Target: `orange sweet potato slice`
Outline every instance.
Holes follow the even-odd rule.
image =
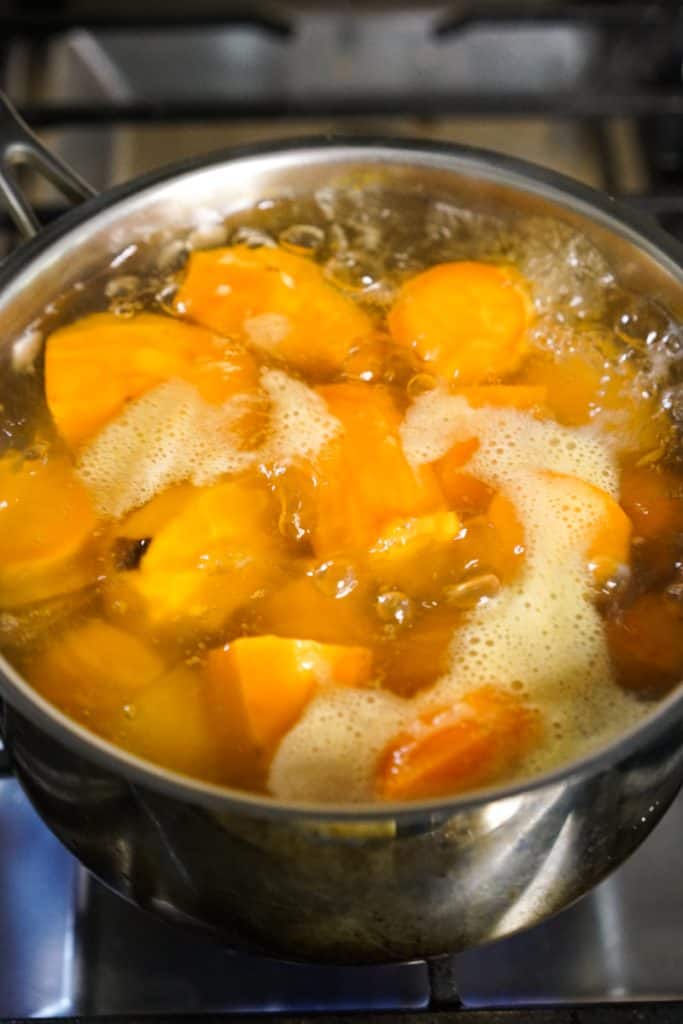
[[[96,518],[90,499],[66,459],[59,457],[31,460],[9,455],[0,460],[0,607],[6,608],[29,604],[74,591],[94,582],[93,540]]]
[[[100,732],[108,733],[113,718],[143,690],[162,674],[165,668],[162,657],[140,639],[101,619],[93,619],[68,630],[56,639],[51,639],[42,651],[29,661],[27,674],[42,694],[69,714]]]
[[[631,520],[636,535],[648,539],[656,539],[683,532],[683,479],[669,471],[658,466],[634,466],[625,470],[621,478],[621,504]]]
[[[367,550],[377,538],[386,524],[400,517],[416,516],[443,508],[445,503],[433,471],[429,466],[411,467],[404,454],[399,439],[400,415],[387,391],[383,388],[360,383],[346,383],[321,387],[317,390],[326,402],[331,413],[341,421],[343,430],[341,435],[328,444],[316,461],[317,493],[317,519],[312,540],[317,555],[326,558],[340,551]]]
[[[320,267],[307,258],[277,248],[236,246],[192,253],[176,299],[176,308],[181,315],[232,338],[245,339],[255,348],[305,370],[325,373],[338,369],[360,340],[372,334],[372,326],[368,317],[352,300],[344,296],[326,281]]]
[[[620,505],[603,490],[579,478],[564,474],[547,471],[542,475],[548,480],[553,480],[566,491],[568,502],[573,494],[583,503],[592,503],[595,507],[594,518],[588,530],[586,541],[587,564],[595,584],[599,586],[611,578],[619,575],[628,567],[630,559],[630,546],[632,531],[631,521]]]
[[[438,264],[408,280],[402,287],[388,317],[389,328],[395,342],[413,351],[431,371],[447,379],[463,384],[476,384],[494,381],[515,371],[520,365],[527,351],[526,332],[531,319],[532,307],[521,276],[511,268],[470,261]]]
[[[251,357],[203,328],[153,313],[141,313],[128,320],[109,313],[94,313],[58,330],[47,339],[45,358],[45,384],[47,403],[58,431],[70,446],[78,446],[92,436],[121,411],[125,403],[170,378],[179,377],[193,382],[208,401],[222,401],[255,384],[256,371]]]
[[[221,742],[220,733],[208,703],[205,684],[199,673],[182,666],[156,679],[154,683],[141,689],[131,700],[125,714],[121,714],[116,721],[112,738],[120,745],[142,758],[177,772],[215,782],[233,781],[232,776],[235,766],[225,758]],[[254,779],[246,776],[238,781],[253,787]],[[252,767],[245,761],[238,769],[245,773]]]
[[[501,493],[497,493],[491,502],[486,515],[489,530],[485,547],[481,557],[483,562],[492,568],[500,579],[507,582],[514,577],[521,567],[525,552],[525,540],[524,529],[513,503]]]
[[[665,592],[643,594],[630,606],[606,624],[608,642],[620,685],[646,696],[656,697],[664,694],[683,679],[683,605]]]
[[[363,647],[349,647],[267,635],[240,638],[221,648],[209,652],[205,670],[215,713],[222,724],[226,737],[240,746],[267,753],[272,751],[284,734],[294,725],[318,686],[358,686],[368,681],[372,667],[372,651]]]
[[[450,795],[493,782],[515,769],[540,736],[540,717],[536,711],[511,695],[492,686],[486,686],[467,694],[457,706],[424,716],[391,743],[379,763],[376,786],[378,797],[389,800],[405,800]]]
[[[453,542],[458,538],[462,528],[461,520],[454,511],[441,511],[425,515],[395,520],[389,523],[376,539],[369,551],[368,566],[373,578],[381,583],[395,587],[411,596],[428,597],[430,592],[441,579],[447,576],[455,555]]]
[[[478,438],[473,438],[455,444],[446,455],[434,463],[433,467],[442,491],[450,506],[463,515],[475,515],[483,513],[489,505],[494,493],[493,488],[462,468],[477,450],[479,446]]]
[[[449,649],[457,628],[462,622],[462,614],[449,608],[441,607],[428,611],[414,626],[387,638],[378,651],[376,657],[379,673],[383,686],[404,697],[409,697],[433,683],[447,669]]]
[[[365,587],[360,585],[352,592],[340,598],[323,591],[311,576],[307,575],[291,581],[267,596],[260,609],[259,625],[269,632],[283,637],[308,639],[333,644],[363,645],[372,641],[372,621]]]
[[[204,489],[193,489],[188,498],[183,490],[176,493],[179,509],[165,521],[155,533],[137,568],[114,575],[110,599],[125,607],[128,617],[141,627],[172,628],[177,633],[217,630],[225,623],[236,609],[247,602],[258,590],[272,581],[281,557],[274,529],[273,516],[268,494],[249,483],[228,481]],[[144,511],[134,514],[142,519]]]

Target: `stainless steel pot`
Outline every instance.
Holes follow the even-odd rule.
[[[0,663],[0,692],[5,702],[2,732],[14,772],[49,827],[90,870],[129,900],[168,919],[216,932],[228,944],[290,959],[348,962],[387,962],[457,951],[507,935],[562,909],[603,878],[633,851],[661,817],[683,781],[683,692],[668,697],[638,727],[601,752],[527,784],[480,791],[462,798],[405,805],[318,808],[280,803],[194,781],[142,761],[96,737],[49,705],[4,661]],[[549,214],[576,226],[599,245],[626,286],[657,296],[677,317],[683,316],[683,249],[654,225],[603,196],[562,177],[501,156],[442,144],[325,139],[221,153],[166,169],[86,201],[19,249],[0,272],[1,361],[11,374],[10,342],[52,301],[121,251],[167,226],[191,224],[199,204],[229,213],[283,192],[306,193],[324,184],[350,182],[369,172],[394,186],[439,191],[478,207]],[[84,198],[90,190],[45,152],[6,106],[0,124],[1,186],[19,225],[26,234],[35,233],[35,218],[6,169],[18,159],[32,161],[74,198]]]

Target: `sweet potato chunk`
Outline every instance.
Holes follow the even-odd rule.
[[[249,353],[237,349],[205,329],[158,314],[141,313],[130,319],[122,319],[110,313],[95,313],[57,330],[47,340],[45,356],[45,385],[47,402],[58,432],[72,446],[79,446],[120,412],[125,403],[170,378],[179,377],[193,383],[207,400],[221,402],[256,383],[256,371]]]
[[[628,567],[630,559],[630,544],[632,532],[631,521],[619,504],[601,489],[581,479],[564,474],[547,471],[543,474],[547,480],[556,481],[559,487],[564,488],[568,503],[574,494],[584,506],[587,502],[595,506],[593,519],[587,531],[586,542],[586,559],[594,582],[598,587],[611,578],[619,575]]]
[[[448,667],[448,652],[456,630],[462,622],[462,613],[446,607],[441,607],[429,611],[412,627],[401,631],[398,635],[391,635],[378,651],[377,659],[380,676],[383,686],[404,697],[409,697],[435,682]]]
[[[259,621],[266,631],[284,637],[309,639],[325,643],[357,645],[371,642],[372,626],[365,588],[360,586],[344,597],[335,597],[332,593],[325,594],[312,577],[307,575],[291,581],[267,596],[262,606]]]
[[[412,350],[433,373],[462,384],[477,384],[498,379],[517,370],[527,352],[526,331],[531,319],[531,305],[521,277],[513,269],[472,261],[438,264],[408,280],[402,287],[388,317],[388,325],[395,342]]]
[[[651,540],[683,532],[683,480],[670,472],[657,466],[635,466],[624,471],[621,480],[621,504],[631,520],[636,536]]]
[[[242,482],[227,482],[194,491],[152,537],[138,568],[118,574],[113,581],[115,600],[126,604],[132,617],[154,628],[172,627],[177,633],[199,630],[210,632],[221,627],[238,607],[245,603],[262,587],[271,582],[281,555],[276,539],[269,496],[258,488]]]
[[[487,525],[489,529],[481,560],[492,569],[500,579],[507,582],[514,577],[521,567],[525,552],[525,541],[524,530],[513,503],[501,493],[497,493],[491,502],[487,512]]]
[[[368,563],[370,571],[376,580],[398,588],[411,596],[428,596],[431,588],[445,575],[454,559],[453,544],[461,530],[461,523],[456,513],[450,511],[396,520],[387,525],[370,549]]]
[[[100,619],[93,619],[68,630],[56,639],[50,639],[44,648],[29,662],[29,674],[42,694],[58,706],[85,724],[96,723],[98,731],[108,734],[114,717],[140,693],[163,673],[165,667],[162,657],[140,639]]]
[[[133,698],[126,714],[118,717],[114,739],[137,756],[177,772],[215,782],[226,781],[232,765],[226,762],[221,747],[219,732],[208,705],[204,682],[198,674],[185,667],[179,667],[161,677]]]
[[[92,562],[93,533],[96,523],[95,513],[87,493],[74,474],[70,465],[64,458],[52,457],[48,461],[23,459],[8,454],[0,460],[0,608],[15,607],[69,593],[94,582]]]
[[[607,622],[607,636],[619,683],[626,688],[648,696],[661,696],[683,679],[683,606],[676,600],[665,593],[647,593],[640,597],[616,618]]]
[[[450,506],[463,515],[475,515],[483,513],[489,505],[494,493],[493,488],[462,468],[469,460],[479,447],[478,438],[473,438],[455,444],[446,455],[432,465],[443,493]]]
[[[400,517],[410,517],[444,508],[445,504],[433,471],[430,466],[412,467],[404,456],[399,437],[400,415],[387,390],[358,382],[321,387],[317,390],[327,404],[332,414],[342,422],[343,434],[328,444],[316,461],[317,491],[317,521],[313,534],[313,545],[317,555],[325,558],[340,551],[367,550],[377,538],[386,524]]]
[[[267,247],[255,248],[240,245],[192,253],[176,299],[176,308],[180,314],[232,338],[246,339],[254,348],[287,361],[303,370],[315,372],[328,372],[338,369],[359,341],[372,333],[371,323],[363,311],[325,280],[321,268],[308,259],[281,249]]]
[[[215,713],[221,723],[226,737],[239,747],[269,753],[300,716],[318,686],[357,686],[369,681],[372,665],[372,653],[368,648],[340,646],[274,636],[242,637],[222,648],[211,651],[207,657],[206,672]]]
[[[120,521],[116,522],[112,528],[113,536],[133,539],[152,538],[175,517],[180,513],[189,500],[197,496],[197,491],[191,484],[180,484],[164,490]]]
[[[427,715],[415,722],[411,728],[394,740],[380,761],[377,777],[377,793],[381,798],[389,800],[415,799],[454,794],[489,783],[514,770],[540,736],[540,718],[537,712],[509,694],[490,685],[471,692],[455,707]]]

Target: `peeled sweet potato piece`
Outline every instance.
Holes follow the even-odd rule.
[[[446,576],[455,558],[453,543],[461,532],[462,523],[454,511],[441,511],[432,514],[395,520],[387,524],[369,550],[368,567],[375,580],[396,587],[410,596],[428,596],[430,591],[442,577]]]
[[[58,431],[72,448],[82,444],[119,413],[127,402],[171,378],[181,378],[193,383],[208,401],[223,402],[236,393],[254,385],[256,378],[255,365],[249,353],[230,345],[209,330],[159,314],[141,313],[127,320],[110,313],[94,313],[58,330],[47,338],[45,354],[45,386],[47,403]]]
[[[132,620],[155,629],[172,627],[176,633],[217,630],[225,623],[236,609],[247,602],[261,588],[270,583],[277,570],[281,554],[276,537],[269,494],[249,483],[228,481],[205,488],[191,490],[188,498],[183,490],[176,494],[180,509],[168,518],[152,536],[138,567],[114,575],[109,600],[117,603]],[[144,531],[145,525],[142,511],[135,514],[143,521],[136,529]],[[130,519],[125,530],[130,532]]]
[[[642,594],[635,602],[606,624],[608,642],[620,685],[647,696],[661,696],[683,679],[683,607],[680,602],[663,592]]]
[[[267,753],[271,752],[282,737],[296,722],[318,686],[357,686],[368,681],[372,667],[372,652],[366,647],[350,647],[268,635],[253,637],[242,637],[219,649],[209,652],[205,669],[215,715],[220,720],[225,736],[238,747]]]
[[[327,282],[320,267],[307,258],[273,247],[250,248],[244,245],[193,252],[175,300],[176,308],[180,314],[228,337],[246,339],[254,348],[286,361],[302,370],[329,372],[339,368],[361,339],[372,334],[372,326],[366,314],[352,301]]]
[[[541,725],[539,713],[506,692],[487,685],[466,695],[458,705],[426,715],[416,721],[413,726],[393,741],[379,763],[376,783],[378,797],[389,800],[406,800],[450,795],[493,782],[515,768],[540,737]]]
[[[365,587],[361,585],[345,596],[337,597],[331,592],[325,593],[309,574],[290,581],[267,596],[260,608],[259,622],[266,631],[283,637],[302,638],[333,644],[363,645],[372,641],[372,623]]]
[[[443,457],[434,463],[433,467],[442,491],[450,506],[463,515],[474,515],[483,513],[489,505],[495,490],[463,468],[479,447],[479,440],[474,437],[465,441],[456,443]]]
[[[204,682],[198,673],[182,666],[157,679],[153,684],[143,689],[131,700],[127,713],[119,716],[114,736],[115,741],[139,757],[177,772],[215,782],[232,781],[231,769],[235,767],[224,758],[219,733],[208,704]],[[253,785],[254,780],[245,778],[243,783]],[[241,770],[246,771],[248,766],[244,764]]]
[[[486,514],[488,531],[485,545],[481,557],[482,561],[493,570],[500,579],[507,582],[514,577],[521,567],[525,552],[525,539],[524,530],[513,503],[501,493],[497,493],[492,500]]]
[[[408,280],[401,288],[388,317],[389,328],[395,342],[413,351],[430,371],[448,380],[467,385],[495,381],[513,372],[519,367],[527,352],[526,331],[531,319],[532,307],[522,278],[514,269],[473,261],[462,261],[438,264]]]
[[[137,637],[101,619],[93,619],[67,630],[61,635],[48,641],[43,650],[28,660],[26,673],[43,695],[69,714],[100,732],[109,734],[113,717],[165,671],[164,659],[150,646]]]
[[[347,383],[321,387],[316,390],[323,397],[331,413],[341,421],[343,430],[319,455],[314,468],[317,480],[317,520],[312,539],[316,554],[325,558],[342,551],[367,550],[380,534],[384,526],[400,517],[411,517],[445,508],[445,503],[432,468],[428,466],[412,467],[404,456],[399,437],[400,415],[387,391],[383,388],[361,383]]]
[[[17,607],[72,592],[94,582],[93,541],[96,518],[90,498],[66,459],[59,457],[30,460],[8,454],[0,460],[0,608]]]
[[[404,697],[409,697],[435,682],[448,667],[448,652],[456,630],[462,622],[462,614],[447,607],[440,607],[429,611],[413,626],[389,637],[377,652],[377,662],[383,686]]]
[[[621,478],[621,504],[631,520],[636,535],[649,540],[683,532],[683,479],[658,466],[634,466],[626,469]]]
[[[573,476],[549,471],[545,471],[543,475],[547,481],[555,481],[559,487],[564,489],[568,502],[574,494],[582,504],[590,503],[595,505],[594,517],[587,530],[586,543],[586,560],[594,582],[598,587],[611,578],[619,575],[629,567],[632,526],[630,519],[621,507],[608,493],[588,482]]]

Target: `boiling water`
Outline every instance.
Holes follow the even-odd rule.
[[[460,208],[450,200],[369,188],[345,191],[325,190],[303,200],[269,200],[224,222],[217,217],[202,228],[151,244],[131,260],[131,271],[107,270],[66,300],[14,346],[14,379],[21,383],[4,402],[6,442],[44,460],[61,449],[43,405],[30,419],[22,414],[15,395],[34,402],[42,393],[40,337],[85,311],[108,309],[125,322],[143,310],[182,315],[173,300],[189,252],[226,243],[280,247],[319,262],[328,280],[367,311],[379,332],[403,280],[433,264],[466,258],[514,265],[526,279],[535,306],[529,364],[513,376],[513,383],[535,383],[534,371],[578,354],[622,388],[620,402],[593,402],[584,425],[564,424],[513,409],[470,406],[390,343],[382,357],[356,350],[332,377],[301,374],[276,358],[283,326],[275,312],[246,323],[247,341],[259,362],[258,388],[217,406],[204,401],[189,383],[170,379],[133,401],[76,453],[75,469],[94,499],[102,531],[175,484],[203,486],[234,476],[280,477],[287,496],[272,524],[292,544],[283,580],[311,575],[340,606],[364,593],[363,612],[382,670],[370,689],[323,688],[279,744],[266,775],[246,776],[208,757],[190,770],[213,780],[264,788],[278,798],[345,801],[372,800],[377,761],[391,739],[430,707],[455,706],[471,691],[493,682],[539,707],[549,726],[542,741],[515,771],[519,776],[547,769],[602,743],[647,713],[649,706],[640,693],[620,688],[603,622],[649,589],[667,586],[674,595],[683,551],[677,538],[667,538],[667,561],[641,543],[628,582],[611,580],[597,596],[582,556],[587,534],[600,512],[590,490],[578,495],[551,473],[579,477],[618,499],[623,467],[657,463],[677,472],[683,393],[680,383],[681,329],[658,304],[624,291],[604,257],[588,240],[557,220],[533,218],[506,220]],[[512,501],[525,530],[524,570],[497,592],[474,599],[454,621],[446,660],[427,683],[406,694],[392,681],[390,648],[409,643],[419,625],[448,603],[442,584],[418,596],[377,587],[351,562],[314,564],[305,486],[297,487],[296,468],[318,456],[343,428],[313,387],[328,380],[380,383],[391,391],[403,415],[399,439],[414,468],[438,460],[457,442],[480,439],[466,470]],[[94,585],[79,595],[0,613],[0,635],[10,656],[41,689],[34,653],[96,615],[117,622],[117,604],[107,596],[107,581],[94,563]],[[258,590],[217,630],[144,639],[163,655],[165,669],[185,671],[190,695],[207,647],[269,628]],[[100,720],[96,703],[64,703],[92,728],[135,750],[124,720],[136,717],[136,703],[126,703],[118,726]],[[470,565],[455,569],[449,585],[469,579]],[[630,416],[636,405],[648,408],[641,418]],[[245,443],[243,422],[256,424]],[[187,771],[170,753],[165,763]]]

